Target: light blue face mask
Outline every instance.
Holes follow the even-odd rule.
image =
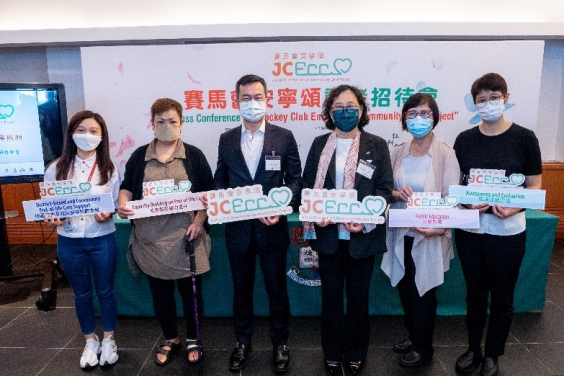
[[[407,129],[414,137],[419,138],[426,136],[433,128],[433,119],[430,118],[426,119],[419,116],[415,117],[417,118],[411,119],[406,119],[406,123]]]

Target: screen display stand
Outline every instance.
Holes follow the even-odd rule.
[[[2,186],[0,183],[0,277],[8,277],[13,275],[12,265],[6,226],[6,217],[4,214],[4,209],[2,193]]]

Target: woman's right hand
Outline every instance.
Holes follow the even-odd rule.
[[[133,215],[135,214],[135,210],[127,207],[125,204],[123,204],[118,206],[118,211],[117,211],[119,218],[124,219],[128,219],[128,216]]]
[[[320,221],[315,224],[320,227],[325,227],[330,224],[332,224],[331,220],[324,218]]]
[[[44,222],[50,226],[52,227],[56,227],[61,225],[65,223],[65,220],[61,220],[61,218],[54,215],[52,215],[46,214],[44,217]]]
[[[400,190],[395,190],[394,188],[393,195],[396,199],[396,201],[401,201],[408,202],[409,198],[412,196],[413,192],[412,188],[408,186],[404,187]]]

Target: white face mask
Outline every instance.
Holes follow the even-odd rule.
[[[82,150],[87,151],[91,151],[96,149],[102,140],[102,136],[97,136],[89,134],[83,133],[85,134],[73,133],[72,137],[77,147]]]
[[[505,104],[503,98],[499,100],[498,104],[493,105],[488,101],[484,107],[478,109],[478,114],[484,121],[493,123],[497,121],[502,115],[505,109]]]
[[[263,119],[266,113],[266,101],[258,101],[252,100],[247,102],[240,102],[239,105],[241,116],[246,120],[252,122],[257,122]]]

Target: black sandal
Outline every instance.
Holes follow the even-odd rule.
[[[166,339],[159,347],[156,352],[156,354],[162,354],[167,358],[163,361],[160,361],[158,357],[155,358],[155,363],[160,366],[164,366],[168,364],[175,358],[179,351],[182,347],[182,343],[175,343]],[[170,350],[167,350],[163,347],[170,347]]]
[[[199,344],[197,339],[191,340],[193,339],[187,339],[186,342],[186,346],[187,350],[186,359],[187,363],[191,365],[199,363],[203,357],[203,349],[201,345]],[[190,355],[195,352],[198,353],[198,357],[195,361],[190,359]]]

